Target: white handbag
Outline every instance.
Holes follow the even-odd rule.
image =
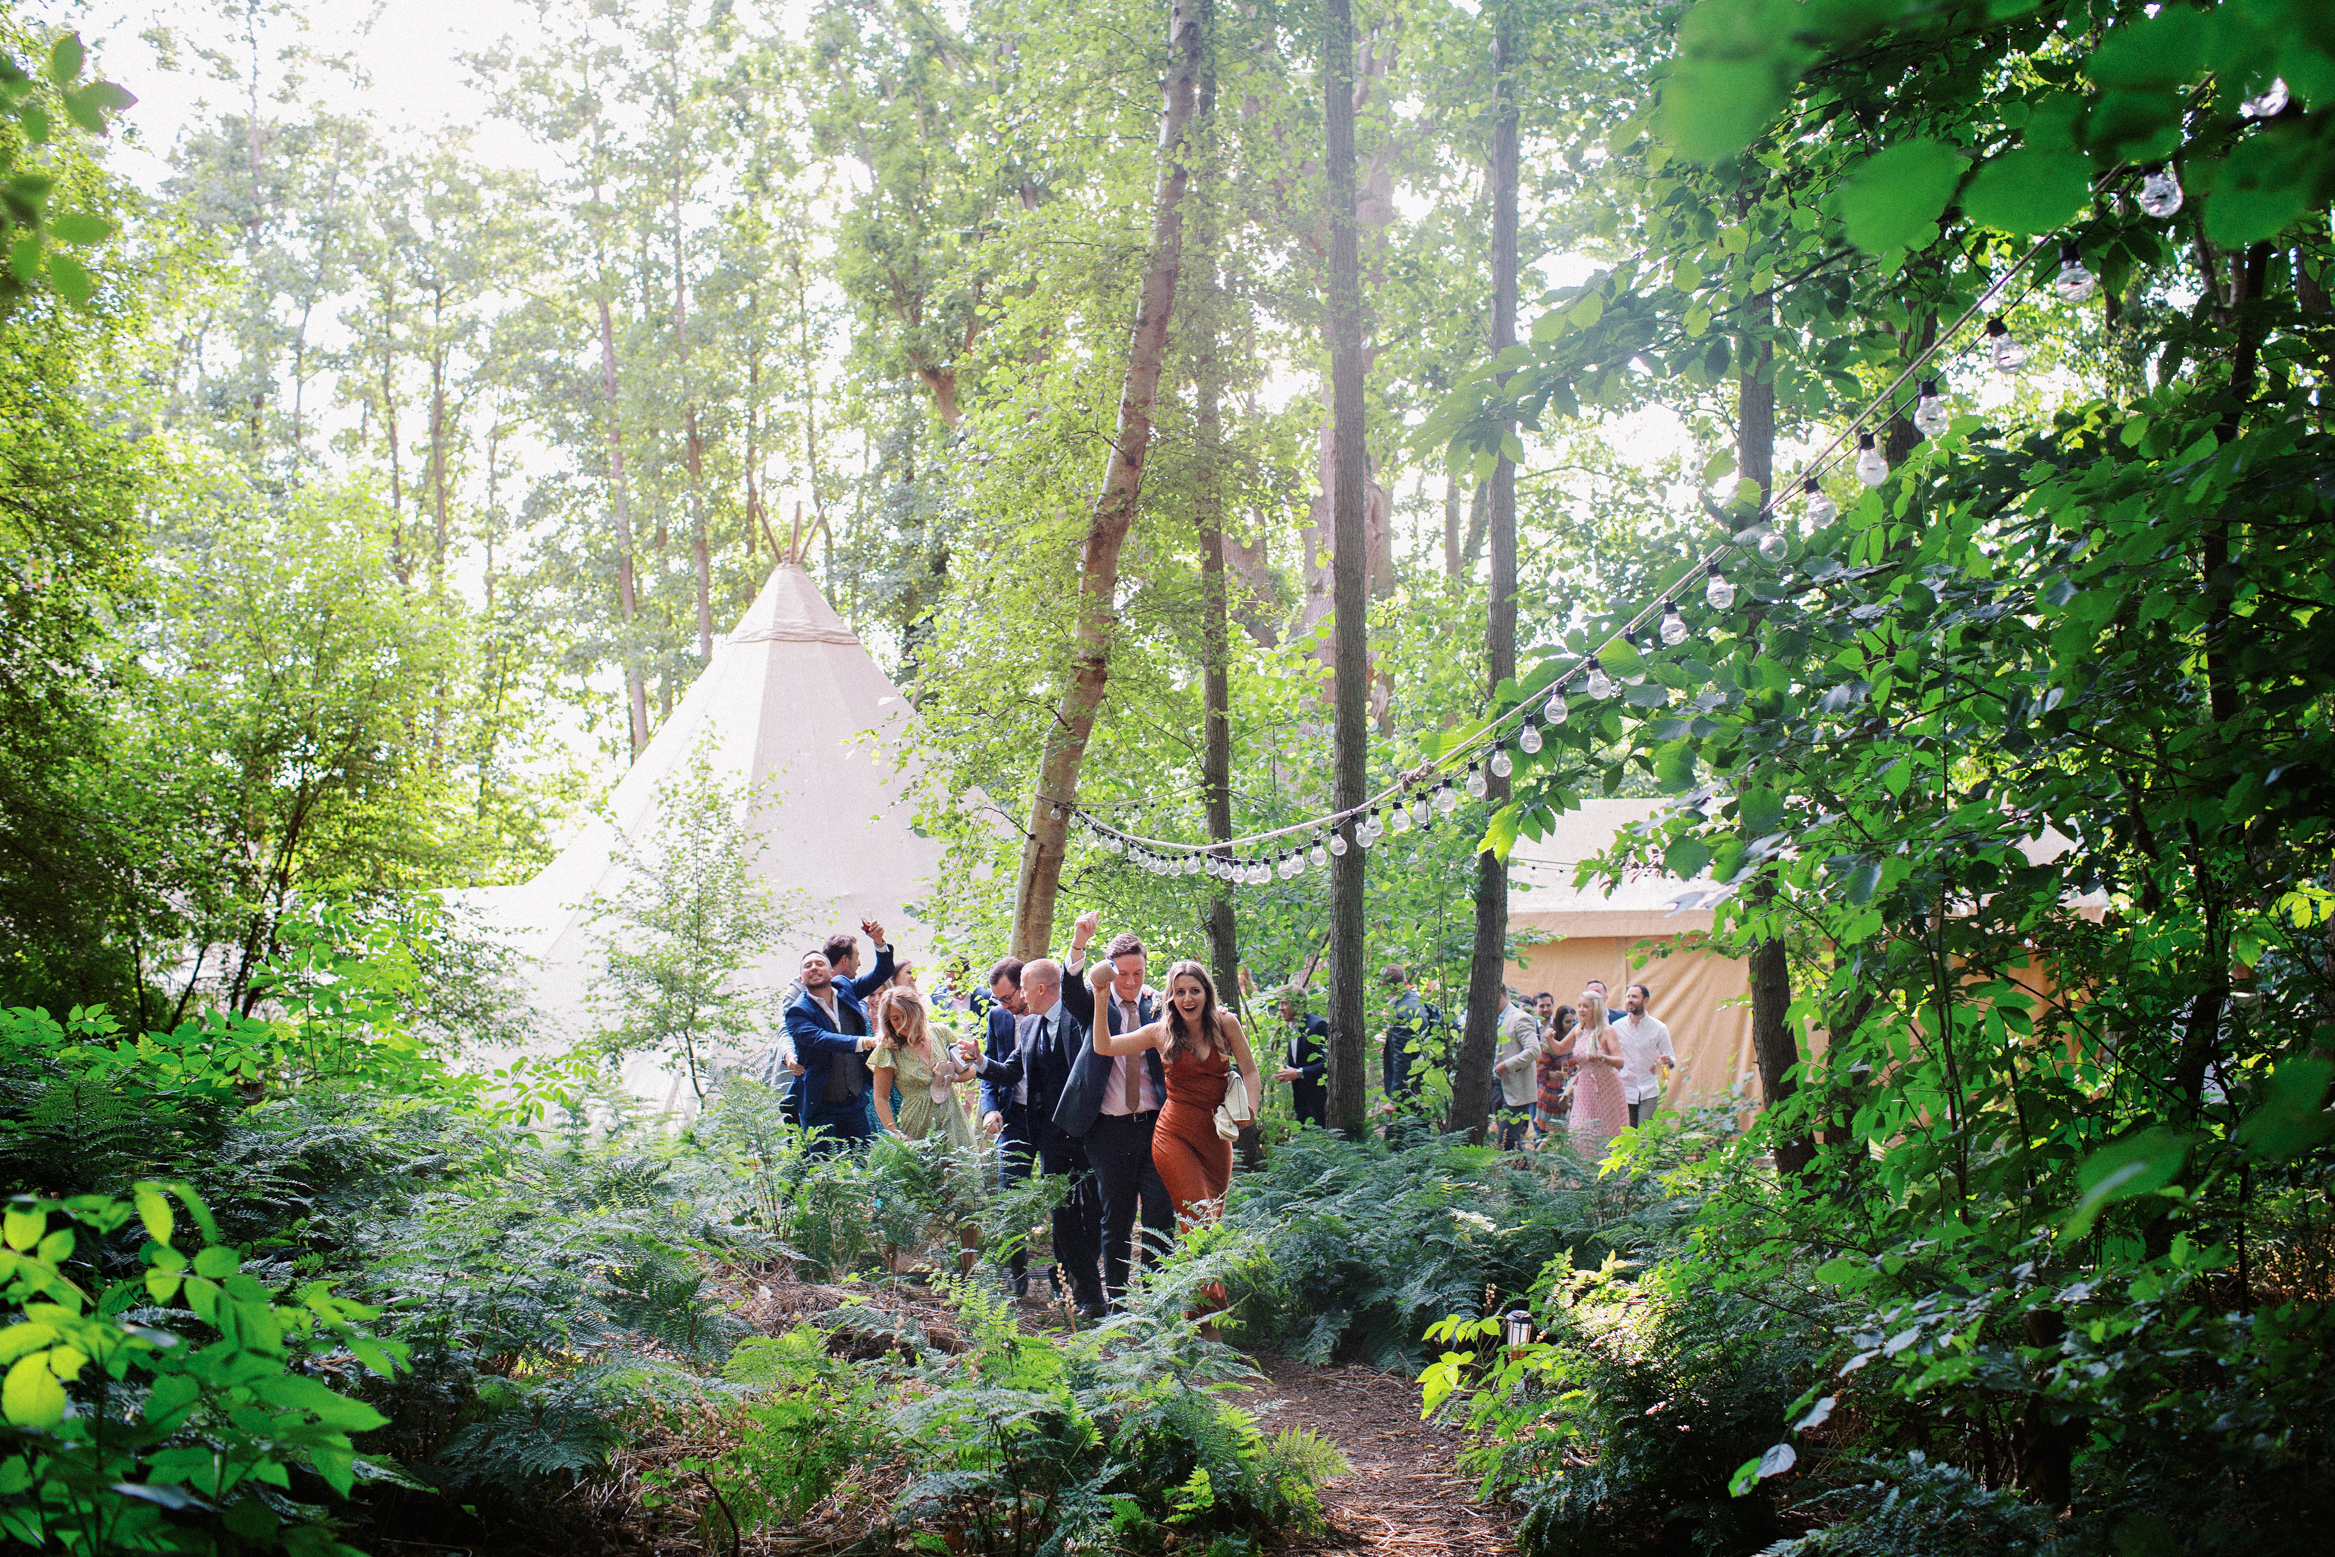
[[[1225,1098],[1214,1115],[1215,1128],[1220,1137],[1227,1140],[1237,1139],[1245,1122],[1253,1116],[1243,1076],[1236,1066],[1228,1072]]]

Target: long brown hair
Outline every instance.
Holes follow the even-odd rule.
[[[1179,978],[1189,975],[1199,982],[1204,992],[1204,999],[1199,1018],[1201,1033],[1212,1050],[1221,1047],[1221,1039],[1216,988],[1207,969],[1196,960],[1179,960],[1170,966],[1166,983],[1167,999],[1164,1017],[1168,1039],[1163,1048],[1163,1056],[1169,1060],[1193,1051],[1200,1036],[1184,1033],[1181,1009],[1174,1000],[1175,985]]]

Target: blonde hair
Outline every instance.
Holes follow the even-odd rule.
[[[1603,995],[1594,990],[1585,990],[1580,997],[1580,1007],[1577,1017],[1580,1027],[1593,1035],[1599,1029],[1608,1025],[1608,1013]]]
[[[887,991],[878,1019],[882,1041],[894,1047],[930,1047],[930,1034],[928,1015],[921,996],[915,992],[896,988]],[[912,1020],[910,1033],[902,1035],[896,1025],[900,1014],[907,1014]]]

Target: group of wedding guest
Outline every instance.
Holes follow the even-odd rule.
[[[1538,1035],[1527,1049],[1521,1037],[1512,1051],[1505,1042],[1495,1071],[1505,1085],[1511,1075],[1531,1077],[1532,1123],[1538,1144],[1548,1144],[1561,1137],[1582,1154],[1598,1159],[1620,1130],[1650,1121],[1677,1060],[1669,1029],[1648,1011],[1652,991],[1642,982],[1627,986],[1621,1012],[1609,1012],[1607,984],[1592,978],[1572,1005],[1561,1005],[1546,991],[1535,997],[1533,1012],[1511,1007]]]
[[[842,932],[803,955],[796,985],[783,997],[784,1036],[766,1072],[819,1152],[839,1150],[889,1131],[915,1140],[938,1134],[959,1150],[993,1152],[1001,1186],[1041,1173],[1066,1180],[1066,1193],[1053,1211],[1054,1282],[1085,1317],[1101,1317],[1121,1303],[1135,1268],[1165,1251],[1177,1230],[1217,1214],[1230,1183],[1234,1136],[1253,1119],[1262,1076],[1240,1021],[1221,1005],[1210,973],[1194,960],[1171,964],[1164,991],[1148,982],[1149,952],[1136,936],[1119,934],[1089,963],[1100,915],[1090,911],[1077,919],[1067,960],[1001,958],[978,990],[959,992],[970,971],[956,963],[929,999],[874,919],[861,922],[874,959],[862,974],[858,938]],[[1621,1011],[1609,1013],[1605,983],[1591,979],[1573,1004],[1514,996],[1499,1018],[1492,1104],[1500,1144],[1509,1150],[1564,1140],[1595,1158],[1621,1129],[1651,1117],[1676,1054],[1642,983],[1628,986]],[[1400,965],[1385,971],[1385,1101],[1390,1136],[1418,1134],[1421,1086],[1440,1013],[1423,1001]],[[1306,1010],[1303,988],[1287,985],[1273,997],[1284,1043],[1272,1080],[1290,1085],[1298,1123],[1325,1124],[1328,1024]],[[1030,1292],[1027,1255],[1015,1252],[1005,1278],[1017,1297]],[[978,1081],[978,1127],[965,1105],[964,1089]]]
[[[1164,1252],[1175,1231],[1217,1214],[1230,1183],[1233,1137],[1253,1118],[1260,1073],[1238,1018],[1220,1005],[1213,980],[1201,963],[1180,960],[1169,968],[1164,992],[1147,982],[1148,950],[1132,935],[1119,935],[1087,966],[1100,915],[1090,912],[1077,920],[1068,961],[1003,959],[990,968],[987,989],[966,997],[964,1014],[979,1020],[979,1036],[946,1028],[871,919],[860,927],[875,949],[875,964],[861,976],[855,938],[840,934],[802,957],[798,986],[783,1001],[786,1039],[768,1067],[767,1078],[790,1089],[790,1108],[820,1151],[835,1151],[886,1129],[916,1140],[937,1132],[968,1150],[980,1140],[964,1111],[959,1084],[979,1080],[980,1129],[996,1146],[1000,1182],[1013,1183],[1035,1172],[1064,1177],[1068,1191],[1052,1216],[1056,1278],[1084,1317],[1099,1318],[1121,1303],[1136,1263]],[[1006,1277],[1017,1296],[1028,1293],[1027,1256],[1016,1254]]]

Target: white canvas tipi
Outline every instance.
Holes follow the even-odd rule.
[[[637,840],[651,836],[661,796],[690,781],[694,758],[703,750],[717,780],[770,796],[757,813],[765,843],[758,865],[779,901],[809,905],[796,934],[753,971],[751,982],[777,992],[793,980],[802,950],[832,932],[878,918],[904,956],[926,951],[927,938],[911,912],[932,890],[942,847],[912,828],[912,769],[900,767],[900,749],[914,713],[799,563],[776,566],[756,599],[612,794],[606,809],[530,882],[458,895],[529,959],[535,1006],[563,1047],[593,1025],[587,998],[610,924],[595,924],[581,906],[591,896],[619,897],[627,887],[627,869],[611,858],[617,829]],[[627,1084],[649,1096],[673,1095],[657,1066],[627,1066]]]

